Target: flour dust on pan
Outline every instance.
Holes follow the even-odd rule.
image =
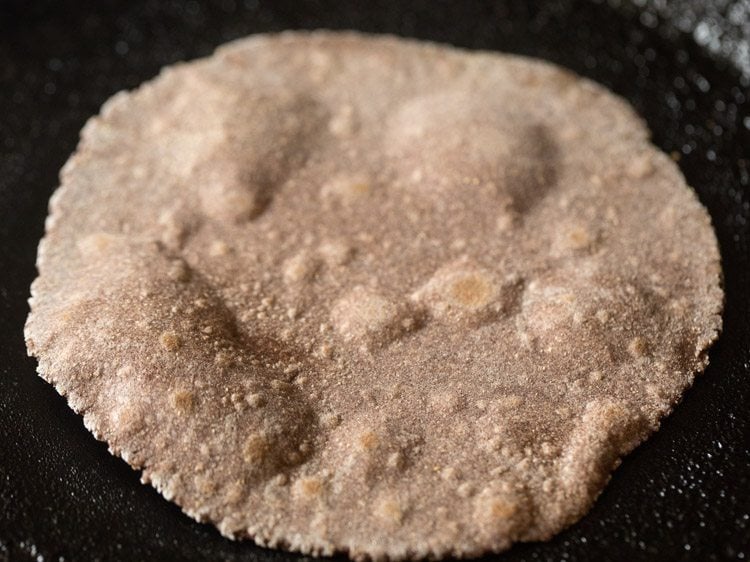
[[[471,52],[395,38],[333,33],[287,33],[232,42],[207,59],[171,67],[133,92],[117,94],[84,128],[80,146],[63,169],[40,250],[25,337],[42,373],[83,417],[87,427],[188,515],[215,524],[224,535],[313,554],[347,553],[354,558],[394,559],[474,555],[507,549],[514,541],[545,540],[586,513],[621,458],[654,430],[707,362],[706,351],[718,334],[722,301],[719,256],[710,220],[671,159],[650,145],[644,124],[627,104],[597,85],[547,63],[513,56]]]

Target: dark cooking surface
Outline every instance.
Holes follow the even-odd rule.
[[[0,7],[0,407],[0,558],[47,560],[115,559],[284,560],[299,557],[224,540],[212,527],[196,524],[149,487],[140,485],[137,474],[92,438],[54,390],[35,375],[35,361],[26,358],[22,335],[28,287],[35,274],[34,259],[49,196],[57,184],[57,172],[75,146],[80,127],[108,96],[153,76],[163,64],[207,54],[219,43],[254,32],[306,27],[351,28],[426,38],[468,47],[498,49],[544,57],[600,81],[629,99],[649,122],[656,144],[680,157],[680,165],[713,217],[723,254],[727,298],[724,334],[711,352],[711,366],[656,435],[627,458],[589,515],[548,543],[515,546],[503,560],[750,559],[750,309],[750,108],[748,83],[704,55],[687,37],[662,36],[653,26],[656,21],[629,9],[578,1],[543,2],[531,9],[524,0],[513,3],[423,2],[399,10],[398,3],[372,2],[355,8],[351,3],[238,0],[179,2],[89,2],[87,15],[75,8],[85,2],[18,2]]]

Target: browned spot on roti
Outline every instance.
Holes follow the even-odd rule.
[[[188,414],[192,413],[195,407],[195,395],[189,391],[183,390],[178,390],[173,393],[170,398],[171,404],[176,411],[181,414]]]
[[[452,298],[462,306],[468,308],[476,308],[486,303],[491,295],[492,289],[491,284],[485,279],[479,276],[475,275],[473,276],[468,276],[455,280],[450,287],[450,293]]]
[[[164,331],[159,337],[159,341],[161,345],[165,350],[173,352],[178,350],[181,344],[181,340],[179,336],[173,331],[169,330],[170,331]]]

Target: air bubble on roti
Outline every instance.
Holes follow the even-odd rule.
[[[450,92],[423,96],[408,100],[400,107],[392,120],[386,148],[405,182],[405,188],[415,190],[423,196],[458,198],[482,196],[519,213],[525,212],[544,196],[545,191],[554,181],[553,169],[550,165],[556,150],[543,125],[520,119],[510,111],[495,104],[477,105],[477,99],[466,92]]]

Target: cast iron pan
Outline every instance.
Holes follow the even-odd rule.
[[[502,557],[506,560],[709,560],[750,558],[750,408],[750,254],[748,249],[750,212],[750,87],[733,68],[706,55],[688,36],[681,35],[652,14],[644,15],[632,8],[570,0],[538,3],[454,2],[426,1],[408,6],[375,0],[370,3],[226,0],[207,3],[142,1],[56,2],[26,2],[0,6],[0,495],[0,559],[67,560],[294,560],[300,557],[224,540],[213,527],[195,523],[151,488],[139,484],[139,475],[92,437],[54,389],[35,376],[35,361],[27,359],[22,335],[29,285],[35,275],[34,261],[49,196],[57,185],[57,172],[74,149],[81,126],[111,94],[154,76],[162,65],[209,54],[216,45],[250,33],[295,28],[351,28],[431,39],[471,48],[495,49],[543,57],[601,82],[626,97],[649,122],[656,144],[674,156],[712,216],[721,246],[727,296],[723,334],[710,353],[711,364],[659,432],[626,459],[588,516],[547,543],[517,545]]]

